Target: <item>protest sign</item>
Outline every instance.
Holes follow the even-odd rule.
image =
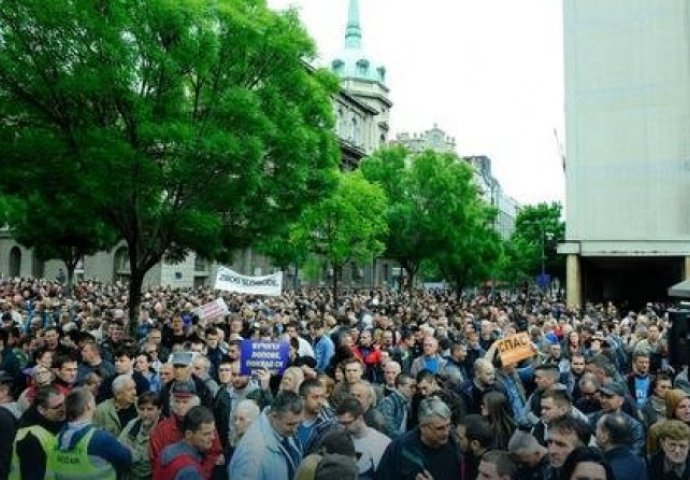
[[[201,319],[211,319],[225,316],[230,312],[226,304],[222,298],[216,300],[203,305],[192,312],[197,315]]]
[[[271,275],[261,276],[248,276],[242,275],[226,267],[219,267],[216,277],[215,289],[239,293],[270,296],[280,296],[282,293],[282,272],[278,272]]]
[[[522,332],[515,335],[497,341],[497,350],[500,356],[503,365],[507,365],[514,364],[522,360],[533,356],[535,353],[532,346],[531,340],[527,332]]]
[[[250,375],[252,371],[261,368],[265,368],[273,373],[282,374],[286,367],[289,361],[289,344],[285,342],[243,340],[241,345],[240,366],[240,375]]]

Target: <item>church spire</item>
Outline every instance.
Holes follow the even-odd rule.
[[[361,31],[359,9],[359,5],[358,0],[350,0],[349,5],[347,27],[346,26],[345,44],[346,48],[350,48],[361,49]]]

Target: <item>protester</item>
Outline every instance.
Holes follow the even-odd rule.
[[[130,448],[132,455],[132,464],[127,474],[128,480],[150,480],[152,476],[151,457],[149,438],[152,430],[158,423],[160,419],[161,408],[160,399],[157,393],[153,392],[147,392],[136,398],[137,417],[129,422],[123,429],[118,438],[122,444]]]

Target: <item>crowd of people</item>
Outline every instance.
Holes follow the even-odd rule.
[[[328,291],[320,289],[286,292],[280,297],[257,297],[198,289],[151,288],[145,291],[135,325],[130,325],[126,285],[80,282],[69,293],[63,283],[31,279],[0,280],[0,479],[80,479],[381,480],[561,480],[690,479],[690,387],[687,366],[668,364],[669,321],[664,305],[650,304],[635,313],[606,304],[573,311],[557,300],[533,293],[474,294],[460,297],[445,291],[396,292],[384,289],[345,292],[336,304]],[[284,341],[290,346],[288,363],[280,372],[242,368],[243,341]],[[503,363],[497,341],[527,331],[531,342],[531,356],[516,363]],[[230,313],[205,319],[199,307],[222,297]]]

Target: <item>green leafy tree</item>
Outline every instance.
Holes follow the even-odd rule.
[[[383,239],[388,231],[385,217],[387,202],[386,195],[381,187],[367,181],[359,171],[340,173],[338,185],[333,194],[319,203],[306,209],[297,227],[296,240],[307,245],[310,251],[322,257],[333,268],[332,283],[333,299],[337,303],[338,298],[338,286],[344,265],[354,261],[364,262],[384,251]]]
[[[423,226],[428,236],[427,244],[431,254],[431,260],[447,280],[452,281],[459,293],[465,287],[490,278],[500,253],[500,238],[494,227],[497,211],[483,202],[473,177],[473,171],[469,164],[453,154],[442,154],[429,151],[416,156],[412,163],[410,174],[413,191],[418,192],[420,208],[419,215],[423,220]]]
[[[285,226],[283,230],[272,235],[262,239],[256,246],[257,251],[265,255],[271,259],[273,264],[277,266],[283,271],[284,275],[288,272],[290,267],[294,265],[295,271],[293,278],[293,288],[297,289],[298,275],[299,267],[307,260],[308,252],[307,245],[298,236],[296,229],[295,224]]]
[[[208,259],[228,259],[236,248],[245,246],[297,218],[304,207],[316,201],[333,188],[338,156],[330,95],[337,90],[337,80],[328,72],[306,68],[304,61],[314,57],[314,47],[294,10],[278,13],[269,10],[264,1],[124,0],[118,2],[5,0],[0,11],[0,161],[3,174],[0,185],[5,194],[23,195],[28,187],[41,190],[51,183],[57,202],[73,195],[75,204],[88,205],[96,219],[113,228],[128,247],[130,268],[129,309],[132,330],[137,317],[144,274],[165,256],[176,261],[192,250]],[[76,179],[65,187],[45,173],[63,170]]]
[[[552,276],[562,278],[565,271],[565,263],[563,258],[557,254],[557,244],[565,240],[565,224],[562,219],[562,207],[558,202],[551,203],[540,203],[536,205],[528,205],[521,208],[516,219],[515,230],[511,236],[510,245],[511,257],[505,268],[520,273],[525,277],[533,278],[543,270]]]
[[[426,205],[429,201],[429,192],[423,190],[423,185],[415,175],[416,170],[408,167],[409,163],[414,162],[413,158],[405,148],[399,146],[381,149],[361,162],[360,169],[368,180],[382,186],[388,198],[387,221],[389,229],[385,244],[385,256],[398,262],[405,271],[408,287],[412,289],[422,262],[433,256],[436,238],[433,222],[428,214]]]

